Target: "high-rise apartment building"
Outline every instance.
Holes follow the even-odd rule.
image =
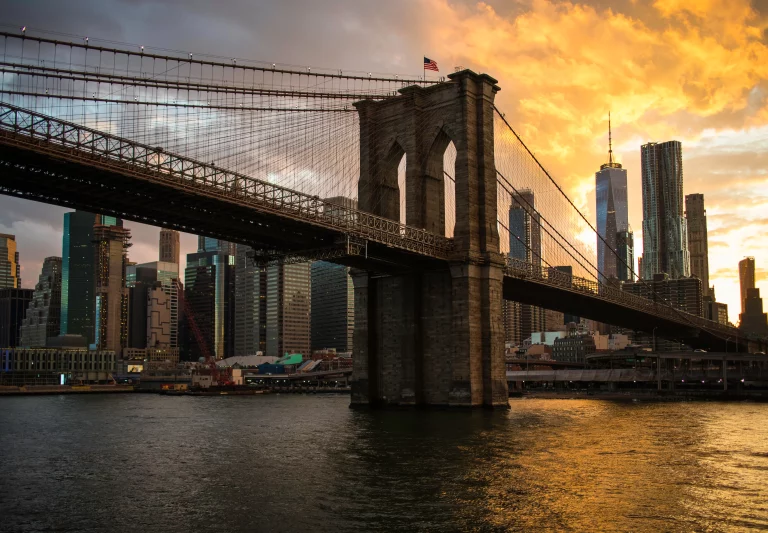
[[[690,276],[690,257],[688,247],[688,230],[683,208],[683,172],[681,143],[677,140],[661,143],[649,143],[641,146],[641,159],[643,214],[643,278],[650,281],[656,273],[667,273],[672,280]]]
[[[0,234],[0,289],[7,288],[21,288],[21,283],[19,256],[14,235]]]
[[[93,228],[94,248],[94,287],[95,299],[94,322],[94,346],[96,350],[112,350],[119,354],[127,346],[128,334],[128,316],[129,296],[126,284],[127,250],[130,245],[130,231],[117,225],[96,224]]]
[[[318,261],[311,264],[311,348],[315,350],[334,348],[339,352],[347,352],[352,350],[354,323],[354,295],[353,286],[348,267],[322,261]]]
[[[57,337],[60,332],[62,269],[62,257],[46,257],[44,261],[41,273],[21,327],[21,335],[20,346],[29,347],[43,347],[47,346],[49,338]]]
[[[740,295],[741,303],[741,313],[746,313],[746,302],[748,291],[755,288],[755,261],[754,257],[746,257],[739,262]]]
[[[33,296],[33,289],[8,288],[0,289],[0,348],[11,348],[19,346],[20,336],[20,331],[26,310]]]
[[[234,355],[235,278],[236,256],[227,252],[234,250],[234,246],[227,242],[200,237],[199,242],[201,248],[197,253],[187,254],[187,266],[185,270],[185,281],[184,296],[192,316],[185,317],[187,321],[194,320],[204,340],[205,346],[200,346],[196,338],[188,335],[186,341],[190,343],[187,352],[188,358],[195,360],[205,356],[206,352],[219,360]]]
[[[163,228],[160,232],[159,241],[159,261],[161,262],[174,263],[178,265],[180,261],[180,235],[178,231]]]
[[[253,355],[260,351],[264,354],[266,347],[266,269],[262,266],[255,263],[252,257],[253,251],[248,245],[236,244],[235,298],[235,355]]]
[[[627,172],[620,163],[614,161],[612,151],[612,144],[609,114],[609,158],[607,163],[602,164],[599,171],[595,174],[596,184],[597,244],[598,275],[600,281],[613,278],[621,280],[629,279],[628,267],[618,260],[617,256],[620,234],[624,240],[626,248],[629,229],[628,217]],[[633,241],[628,248],[633,250]]]
[[[311,280],[309,263],[271,265],[267,267],[266,338],[266,356],[281,356],[287,353],[299,353],[308,356],[311,352]]]
[[[688,246],[690,257],[690,274],[702,280],[702,287],[705,298],[710,294],[709,279],[708,245],[706,211],[704,204],[704,194],[691,194],[685,196],[685,216],[687,221],[688,237]]]

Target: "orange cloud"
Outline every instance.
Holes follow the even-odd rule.
[[[765,104],[768,82],[768,48],[762,38],[767,27],[747,0],[659,0],[636,9],[600,9],[582,3],[541,0],[520,0],[512,12],[502,14],[483,1],[472,6],[455,5],[445,0],[430,0],[430,12],[434,14],[429,37],[433,48],[442,50],[451,62],[498,77],[501,88],[497,103],[530,147],[586,212],[594,212],[594,173],[606,159],[607,113],[612,110],[615,141],[625,146],[628,139],[635,144],[617,154],[628,170],[630,185],[630,225],[641,228],[639,145],[646,141],[681,140],[684,147],[685,193],[704,192],[710,212],[710,227],[717,228],[719,242],[727,243],[728,251],[710,257],[712,282],[718,284],[724,269],[735,270],[739,257],[755,254],[758,264],[768,264],[768,239],[765,235],[765,221],[752,209],[744,213],[745,206],[768,196],[764,158],[757,156],[768,147],[768,138],[750,136],[768,126],[768,108]],[[732,321],[738,312],[738,289],[724,278],[717,297],[729,303]],[[744,215],[745,223],[736,228],[725,223],[737,213]],[[725,139],[706,155],[712,136]],[[749,167],[736,162],[741,155],[753,162]]]

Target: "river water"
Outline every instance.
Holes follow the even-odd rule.
[[[511,400],[509,412],[430,411],[364,412],[349,410],[347,396],[174,397],[128,394],[0,398],[0,531],[139,531],[143,532],[274,531],[708,531],[756,531],[768,528],[768,404],[697,402],[615,402],[596,400]]]

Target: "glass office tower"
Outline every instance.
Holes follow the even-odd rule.
[[[620,163],[614,161],[612,153],[612,143],[609,117],[609,159],[607,163],[603,164],[595,175],[596,183],[597,245],[597,257],[598,279],[603,282],[609,279],[628,280],[633,263],[624,264],[616,257],[619,250],[619,239],[623,240],[624,252],[620,258],[627,263],[627,234],[629,229],[628,218],[627,173]],[[628,247],[633,249],[633,244]]]

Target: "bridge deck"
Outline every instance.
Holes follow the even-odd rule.
[[[151,147],[2,103],[0,107],[0,160],[4,167],[0,192],[37,201],[116,215],[141,222],[250,244],[260,248],[298,253],[308,250],[341,248],[352,264],[355,256],[362,256],[366,265],[379,263],[382,270],[398,265],[426,266],[447,259],[452,247],[450,239],[388,219],[328,202],[318,198],[164,151],[161,147]]]
[[[119,216],[130,220],[243,243],[259,248],[300,256],[308,251],[330,250],[328,258],[336,262],[380,272],[425,270],[448,267],[452,251],[452,239],[357,210],[350,209],[292,190],[141,144],[0,102],[0,193],[38,201]],[[650,332],[656,329],[658,336],[686,340],[690,345],[723,349],[726,337],[745,351],[749,342],[735,330],[627,293],[616,288],[509,260],[504,269],[504,298],[569,313],[628,328]]]

